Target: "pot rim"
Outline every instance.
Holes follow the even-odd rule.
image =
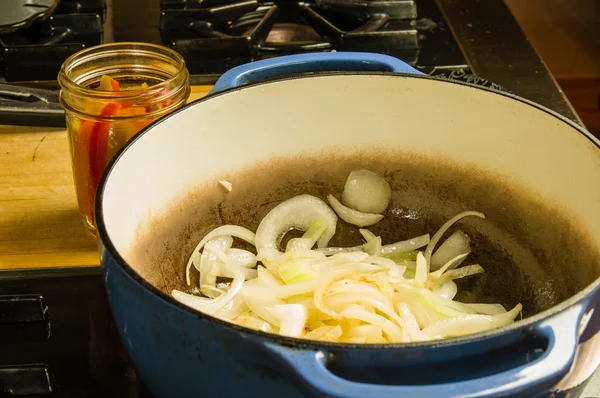
[[[158,119],[147,126],[130,139],[112,158],[99,182],[95,203],[98,238],[117,264],[136,282],[151,293],[170,304],[197,317],[221,326],[231,328],[245,334],[274,341],[281,344],[317,350],[324,349],[382,349],[427,348],[462,344],[497,337],[503,334],[529,328],[534,324],[551,317],[582,301],[600,286],[600,277],[571,297],[541,312],[503,327],[463,336],[422,342],[375,344],[355,344],[330,342],[282,336],[244,327],[203,313],[181,303],[159,289],[140,276],[119,253],[109,237],[104,220],[103,198],[106,184],[117,162],[138,139],[159,124],[185,110],[203,102],[238,91],[257,86],[277,83],[281,81],[339,76],[354,76],[358,75],[396,77],[433,80],[442,84],[461,85],[507,97],[531,106],[552,116],[565,123],[588,139],[596,148],[600,149],[600,141],[583,127],[551,109],[509,92],[460,81],[440,79],[426,75],[418,75],[406,73],[382,72],[312,72],[274,78],[233,87],[206,96],[193,101],[165,116]]]

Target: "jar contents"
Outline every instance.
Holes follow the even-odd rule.
[[[66,61],[58,77],[61,88],[61,102],[66,111],[67,127],[69,135],[74,179],[79,208],[84,224],[91,233],[95,235],[94,205],[96,192],[101,178],[110,160],[133,136],[152,122],[183,105],[189,96],[189,76],[182,58],[171,50],[159,46],[129,43],[104,45],[82,51],[81,60],[75,55]],[[165,55],[171,56],[170,62],[165,61]],[[121,56],[125,48],[129,56]],[[95,67],[105,73],[96,73]]]
[[[96,119],[73,117],[69,126],[71,131],[73,167],[75,174],[77,196],[80,210],[86,218],[86,222],[94,226],[94,202],[97,186],[110,158],[134,135],[153,120],[148,117],[137,117],[126,120],[112,121],[104,119],[119,116],[141,116],[152,111],[150,107],[145,109],[126,102],[122,103],[115,102],[103,105],[100,113],[100,117]],[[104,91],[121,91],[120,82],[104,74],[97,89]],[[148,87],[147,83],[143,82],[137,86],[125,86],[122,90],[129,90]],[[96,104],[90,103],[91,108]]]

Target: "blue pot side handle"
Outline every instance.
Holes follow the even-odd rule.
[[[210,93],[216,93],[227,89],[270,78],[301,73],[329,71],[383,71],[421,75],[422,73],[399,59],[386,55],[373,53],[351,52],[320,52],[277,57],[249,63],[233,68],[225,73],[220,77]]]
[[[316,392],[324,397],[339,398],[409,398],[417,397],[438,398],[463,397],[476,398],[520,395],[547,390],[560,381],[569,371],[575,359],[578,341],[578,327],[584,308],[577,304],[556,316],[535,326],[531,332],[547,340],[548,344],[544,353],[535,360],[525,365],[490,376],[444,384],[416,385],[381,385],[356,382],[344,379],[330,372],[327,367],[328,353],[321,351],[313,351],[287,347],[271,342],[263,343],[267,350],[288,369],[299,383],[299,387],[312,392]]]

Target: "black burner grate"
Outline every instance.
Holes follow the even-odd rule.
[[[65,59],[76,52],[86,47],[102,44],[103,34],[103,28],[102,24],[106,16],[106,5],[105,0],[61,0],[53,15],[43,22],[36,23],[26,29],[0,35],[0,77],[8,81],[55,80],[61,66]]]
[[[309,0],[305,1],[281,0],[161,0],[160,32],[162,42],[182,54],[186,60],[188,68],[193,75],[220,74],[232,67],[255,60],[282,55],[320,51],[367,51],[393,55],[425,71],[432,71],[436,69],[458,69],[466,67],[464,59],[433,0]]]

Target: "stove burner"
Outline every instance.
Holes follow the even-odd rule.
[[[404,59],[415,63],[419,48],[418,33],[414,26],[417,10],[414,0],[311,0],[307,2],[285,1],[265,2],[254,0],[238,2],[231,0],[161,0],[160,28],[162,41],[183,55],[191,74],[208,73],[219,73],[228,68],[257,59],[279,55],[319,51],[372,51],[379,52],[383,49],[394,48],[404,50]]]
[[[310,26],[293,23],[278,23],[274,24],[265,41],[265,43],[273,43],[309,41],[315,41],[320,38],[319,34]]]
[[[29,27],[33,22],[46,19],[54,10],[57,6],[58,0],[3,0],[0,4],[0,33],[7,33],[12,32]]]
[[[54,14],[42,22],[37,21],[26,29],[0,34],[0,76],[9,81],[55,80],[63,61],[71,55],[86,47],[101,44],[103,33],[102,20],[105,16],[106,8],[105,0],[61,0],[56,7]],[[38,4],[39,0],[26,0],[31,4]],[[0,16],[3,11],[0,7]]]

